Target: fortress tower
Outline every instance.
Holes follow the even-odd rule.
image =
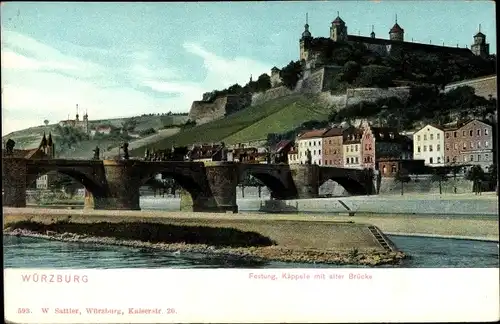
[[[333,22],[332,23],[330,29],[330,37],[333,41],[338,42],[340,42],[347,41],[347,37],[348,35],[347,31],[347,27],[344,21],[340,18],[339,13],[340,12],[337,12],[337,16]]]
[[[485,57],[489,56],[489,44],[486,43],[486,35],[481,32],[481,25],[479,25],[479,29],[478,33],[474,36],[474,42],[471,46],[471,50],[473,54],[478,56]]]
[[[308,49],[311,42],[313,38],[309,30],[308,19],[308,15],[306,12],[306,24],[304,25],[305,29],[300,40],[300,60],[304,60],[306,61],[309,59],[308,54]]]
[[[395,24],[391,29],[389,32],[389,39],[393,41],[404,41],[404,29],[401,28],[397,22],[397,16],[396,14]]]

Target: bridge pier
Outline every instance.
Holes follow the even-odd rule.
[[[103,162],[104,170],[107,182],[107,192],[108,194],[106,198],[101,198],[93,197],[94,209],[132,210],[140,210],[139,193],[139,189],[141,181],[139,169],[135,167],[135,161],[129,160],[122,160],[118,161],[112,160],[104,160]],[[89,197],[89,205],[91,201]]]
[[[238,167],[236,164],[229,162],[220,162],[215,165],[207,166],[205,167],[207,180],[212,194],[215,201],[217,210],[223,212],[231,211],[234,213],[238,213],[238,207],[236,201],[236,189],[238,182]],[[194,204],[192,208],[195,208]]]
[[[13,158],[2,158],[2,188],[4,192],[2,198],[3,206],[8,207],[17,207],[19,208],[26,207],[27,172],[27,164],[25,159]]]
[[[290,167],[292,178],[295,184],[297,191],[298,199],[316,198],[319,196],[320,176],[320,168],[318,165],[298,164],[291,164]]]

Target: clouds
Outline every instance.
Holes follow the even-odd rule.
[[[158,112],[188,112],[193,100],[200,100],[204,92],[225,88],[235,83],[245,84],[252,73],[256,79],[261,73],[269,72],[271,65],[243,57],[225,58],[217,55],[197,43],[188,42],[179,48],[178,52],[190,59],[197,71],[187,71],[171,62],[166,62],[160,54],[150,49],[131,50],[126,47],[109,51],[94,47],[86,47],[61,41],[68,50],[59,49],[17,32],[3,30],[2,41],[2,104],[4,111],[2,123],[2,135],[20,129],[40,125],[45,118],[54,123],[67,118],[68,114],[73,118],[76,104],[88,111],[90,119],[100,119]],[[190,76],[199,75],[204,78],[195,78]]]

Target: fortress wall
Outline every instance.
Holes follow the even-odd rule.
[[[321,92],[323,87],[324,74],[324,70],[322,67],[321,69],[311,72],[310,76],[304,79],[300,85],[299,83],[296,89],[297,92],[306,93],[317,93]]]
[[[348,89],[346,95],[346,106],[356,104],[362,101],[375,101],[382,98],[397,97],[403,100],[407,100],[409,96],[410,88],[408,87],[393,87],[385,89],[379,88],[362,88]]]
[[[251,95],[228,95],[216,98],[213,102],[201,101],[194,101],[188,116],[189,120],[194,120],[199,125],[215,120],[223,118],[228,115],[244,108],[251,104]]]
[[[213,102],[197,101],[193,102],[188,116],[189,120],[195,121],[198,125],[206,123],[215,120],[223,118],[225,116],[227,100],[227,96],[216,98]]]
[[[479,78],[477,79],[467,80],[460,82],[455,83],[445,86],[445,92],[446,92],[461,86],[469,86],[475,88],[476,95],[481,96],[488,99],[490,94],[491,94],[493,98],[497,99],[497,80],[496,76],[491,76],[489,77]]]
[[[290,95],[294,92],[285,86],[278,86],[280,87],[272,88],[264,92],[254,93],[252,96],[251,100],[251,104],[252,106],[256,105],[261,104],[270,100],[285,96]]]

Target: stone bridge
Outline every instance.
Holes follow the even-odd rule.
[[[273,198],[278,199],[314,198],[318,196],[319,186],[330,179],[340,184],[352,195],[370,194],[374,193],[372,177],[362,170],[322,167],[315,165],[257,164],[250,164],[227,162],[214,162],[210,166],[200,162],[154,162],[135,160],[65,160],[61,159],[45,160],[30,160],[22,158],[2,158],[3,192],[3,205],[11,207],[26,207],[26,188],[40,175],[53,171],[68,175],[82,184],[90,195],[85,202],[86,208],[125,210],[140,210],[139,188],[158,173],[172,178],[191,195],[193,203],[193,211],[230,211],[237,212],[236,195],[236,186],[249,173],[268,187]]]

